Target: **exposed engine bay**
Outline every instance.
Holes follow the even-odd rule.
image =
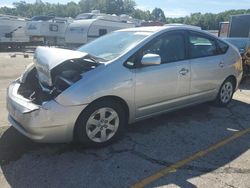
[[[20,79],[21,85],[18,91],[19,94],[28,99],[34,101],[32,102],[39,105],[46,101],[53,99],[73,84],[79,80],[84,76],[84,73],[92,70],[99,66],[100,64],[88,58],[84,57],[84,58],[71,59],[67,60],[50,70],[51,78],[52,82],[52,86],[49,86],[48,84],[41,82],[38,75],[38,70],[34,63],[28,68],[24,74]]]

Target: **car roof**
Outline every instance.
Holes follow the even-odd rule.
[[[156,26],[142,27],[128,28],[115,31],[115,32],[124,31],[130,32],[128,31],[135,32],[144,32],[150,34],[148,35],[152,35],[159,32],[169,31],[174,30],[187,30],[197,32],[201,34],[205,34],[205,35],[218,40],[223,41],[223,39],[219,38],[212,34],[207,31],[203,30],[201,30],[201,28],[195,26],[182,24],[166,24],[168,25],[160,26]]]
[[[202,30],[198,27],[190,25],[180,24],[167,24],[163,26],[157,26],[141,27],[137,27],[122,29],[118,31],[126,31],[143,32],[151,32],[153,33],[164,30],[177,29],[188,29],[197,31],[201,31]]]
[[[129,28],[118,30],[120,31],[124,31],[139,32],[153,32],[151,33],[159,31],[164,29],[164,27],[162,26],[151,26],[149,27],[139,27]]]

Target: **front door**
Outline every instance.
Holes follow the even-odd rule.
[[[150,53],[156,54],[160,55],[161,59],[161,65],[146,66],[142,66],[136,69],[136,82],[135,93],[136,113],[136,117],[140,118],[173,108],[176,105],[180,104],[183,97],[189,95],[190,83],[190,64],[189,60],[186,60],[185,39],[184,33],[182,32],[173,31],[162,36],[149,43],[142,51],[141,56]]]

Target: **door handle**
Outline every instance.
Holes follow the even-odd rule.
[[[222,69],[224,67],[224,63],[222,62],[220,62],[219,65]]]
[[[183,68],[178,72],[182,75],[186,75],[189,71],[188,69]]]

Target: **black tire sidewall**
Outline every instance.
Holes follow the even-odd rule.
[[[76,123],[75,136],[78,142],[79,142],[86,146],[104,146],[109,144],[113,142],[119,138],[122,134],[124,132],[126,121],[125,113],[123,108],[122,107],[119,102],[114,101],[110,100],[101,100],[103,101],[98,101],[91,104],[81,113]],[[107,141],[102,143],[95,142],[90,139],[87,135],[86,130],[86,124],[90,116],[97,110],[101,108],[111,108],[116,111],[119,117],[119,125],[118,129],[113,137]]]
[[[235,87],[236,87],[234,82],[232,78],[227,78],[223,83],[220,88],[216,99],[215,101],[215,105],[220,107],[224,107],[228,105],[232,100],[233,95],[235,91]],[[227,103],[223,103],[221,100],[221,93],[222,87],[223,87],[225,83],[226,83],[229,82],[232,84],[233,88],[233,92],[230,99]]]

